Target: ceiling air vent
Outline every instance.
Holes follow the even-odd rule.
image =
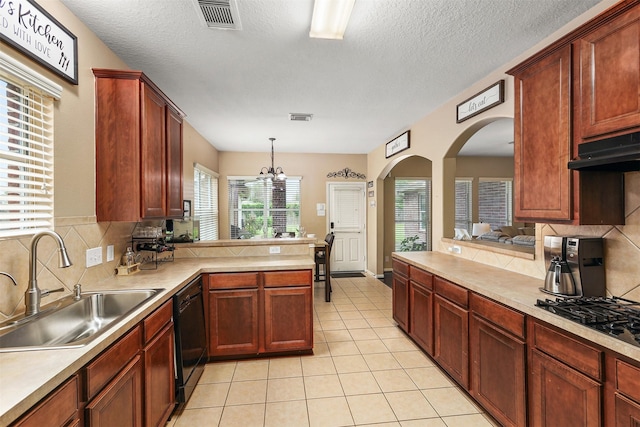
[[[312,114],[304,113],[289,113],[289,117],[290,121],[311,121],[313,115]]]
[[[200,13],[200,17],[204,20],[205,24],[210,28],[241,30],[241,25],[236,0],[194,0],[197,9]]]

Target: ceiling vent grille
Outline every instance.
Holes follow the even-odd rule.
[[[209,28],[241,30],[241,27],[236,0],[194,0],[201,17]]]
[[[311,121],[311,120],[313,116],[312,114],[304,113],[289,113],[289,117],[290,121]]]

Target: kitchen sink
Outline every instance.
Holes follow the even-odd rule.
[[[45,308],[38,314],[0,324],[0,352],[55,349],[81,347],[89,343],[112,325],[158,293],[161,289],[146,289],[140,290],[89,292],[83,293],[78,300],[72,296],[66,297],[54,302],[50,308]]]

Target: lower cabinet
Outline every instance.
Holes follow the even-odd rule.
[[[433,355],[434,350],[433,329],[433,275],[410,265],[409,296],[409,334],[418,345],[429,355]]]
[[[497,420],[504,426],[526,426],[526,344],[524,340],[525,334],[525,316],[522,314],[475,294],[471,294],[470,302],[471,310],[470,325],[471,395]]]
[[[609,387],[609,392],[613,398],[613,403],[608,405],[608,407],[613,406],[615,410],[609,411],[610,415],[607,419],[607,421],[613,417],[615,419],[610,424],[616,427],[636,427],[640,426],[640,366],[634,365],[626,361],[612,357],[607,360],[609,366],[614,368],[608,372],[615,380],[615,387]],[[611,396],[606,396],[605,401]]]
[[[143,384],[142,386],[143,367],[141,358],[138,354],[93,400],[86,406],[86,422],[88,426],[97,427],[117,426],[122,427],[135,427],[142,426],[143,414],[142,406]]]
[[[444,369],[465,389],[469,389],[468,319],[469,315],[468,306],[468,291],[461,287],[439,277],[434,277],[434,284],[435,292],[433,313],[434,317],[434,352],[433,356],[440,366]]]
[[[79,409],[80,409],[80,381],[78,375],[74,375],[45,398],[38,404],[19,419],[13,426],[20,427],[65,426],[73,426],[81,424]]]
[[[174,324],[172,320],[172,301],[168,301],[161,308],[144,320],[144,330],[145,344],[143,350],[144,374],[144,425],[148,427],[164,426],[174,409],[176,401],[175,387],[174,348],[175,343]]]
[[[393,318],[398,324],[400,328],[407,332],[409,331],[409,281],[408,276],[409,268],[408,264],[394,259],[393,264],[392,291]]]
[[[604,353],[597,348],[576,339],[568,334],[534,320],[529,326],[529,364],[528,368],[529,392],[529,417],[530,425],[536,427],[545,426],[549,427],[558,426],[594,427],[603,425],[603,409]]]
[[[210,274],[208,279],[208,318],[209,356],[213,358],[261,354],[311,351],[313,347],[313,307],[312,270],[295,270],[290,271],[255,272],[245,273],[218,273]]]

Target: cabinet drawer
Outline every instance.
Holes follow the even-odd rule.
[[[430,290],[433,290],[433,276],[432,274],[420,269],[413,266],[409,266],[409,276],[411,280],[421,285]]]
[[[522,339],[525,339],[525,315],[479,295],[471,293],[470,298],[470,302],[471,310],[475,313],[503,329]]]
[[[616,389],[622,393],[635,400],[636,402],[640,402],[640,368],[626,363],[617,359],[616,362]]]
[[[258,272],[249,272],[247,273],[218,273],[209,275],[209,289],[233,289],[254,288],[258,287]]]
[[[267,272],[264,273],[264,287],[290,287],[311,286],[311,270],[297,270],[295,271],[289,271]]]
[[[535,321],[532,327],[532,343],[535,347],[594,379],[602,381],[603,377],[603,353],[599,350],[588,345],[573,339],[570,335],[556,331]]]
[[[144,344],[148,343],[163,327],[171,319],[173,310],[171,299],[146,318],[143,323],[144,327]]]
[[[409,273],[409,266],[407,263],[400,261],[396,259],[393,259],[392,264],[392,266],[394,274],[400,274],[406,276],[404,277],[408,277]]]
[[[75,375],[64,384],[60,386],[44,399],[33,409],[29,411],[28,415],[15,424],[13,424],[14,427],[37,426],[55,426],[66,425],[66,422],[74,416],[79,407],[79,383],[78,376]]]
[[[136,326],[122,338],[90,363],[86,366],[87,400],[89,400],[97,394],[114,376],[118,374],[123,367],[140,351],[142,334],[140,326]]]
[[[450,301],[464,308],[468,308],[468,296],[469,292],[465,289],[455,284],[437,276],[434,276],[434,285],[436,293],[444,297]]]

